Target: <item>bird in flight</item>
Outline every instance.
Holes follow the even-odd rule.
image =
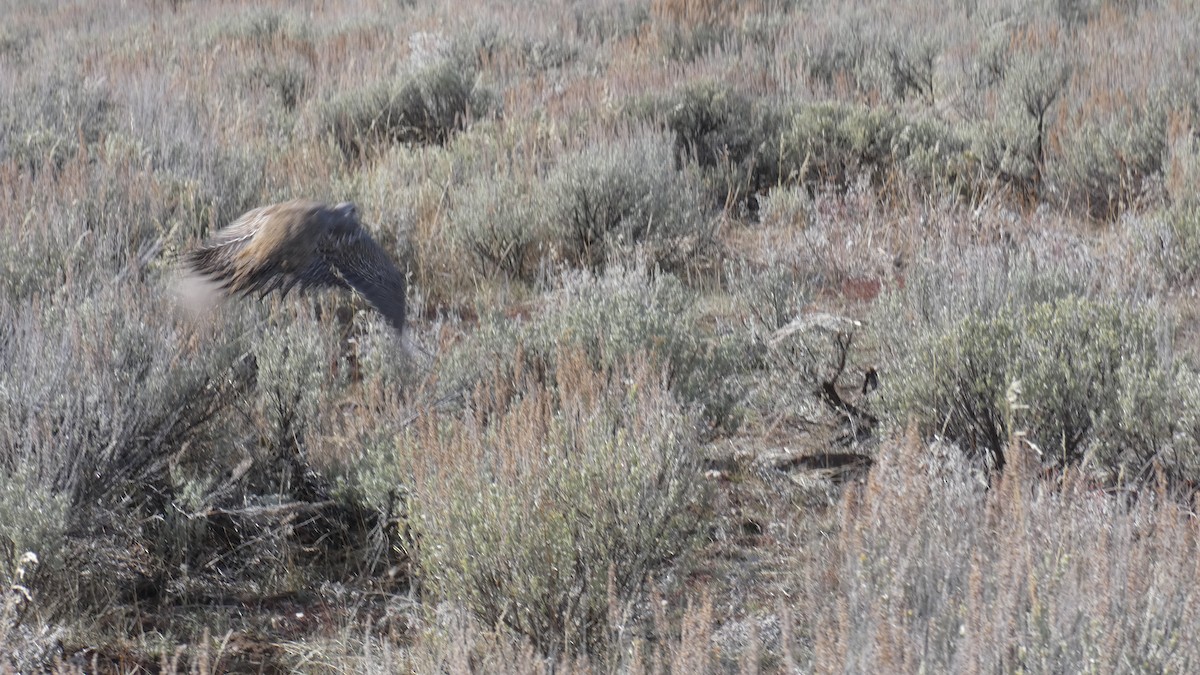
[[[260,298],[280,288],[284,297],[297,285],[301,290],[331,286],[360,292],[400,335],[405,327],[405,278],[391,258],[360,223],[357,208],[349,202],[333,206],[313,201],[295,200],[251,210],[184,255],[184,264],[195,274],[214,283],[228,295],[259,293]]]

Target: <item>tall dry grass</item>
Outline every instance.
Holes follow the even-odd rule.
[[[848,489],[840,506],[842,527],[830,550],[836,562],[810,597],[822,607],[817,623],[814,665],[823,671],[866,672],[882,668],[894,672],[940,671],[983,672],[1022,670],[1039,672],[1191,670],[1200,656],[1191,634],[1195,629],[1195,548],[1198,542],[1193,513],[1164,490],[1104,491],[1073,470],[1060,480],[1047,480],[1038,473],[1035,454],[1019,434],[1008,450],[1014,462],[991,488],[949,448],[923,445],[911,435],[883,450],[867,484]]]

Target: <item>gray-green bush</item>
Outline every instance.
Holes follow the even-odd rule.
[[[413,471],[410,524],[417,542],[422,581],[438,596],[466,606],[486,625],[506,627],[524,636],[550,657],[588,652],[601,657],[621,624],[631,621],[631,606],[647,596],[652,576],[668,563],[694,549],[704,513],[706,483],[700,481],[694,422],[671,395],[656,366],[643,358],[631,358],[626,365],[594,370],[588,357],[565,346],[556,358],[557,370],[543,379],[528,370],[483,383],[461,416],[432,416],[418,425],[419,431],[397,437],[393,450]]]
[[[1177,287],[1185,287],[1196,281],[1200,272],[1200,206],[1189,199],[1153,212],[1138,216],[1132,220],[1135,236],[1145,252],[1161,271],[1168,284]]]
[[[544,223],[536,200],[539,193],[533,185],[524,184],[506,173],[498,176],[481,176],[456,191],[453,196],[449,222],[454,225],[448,239],[471,257],[475,270],[483,277],[501,276],[513,280],[531,281],[538,268],[539,248],[544,256],[545,239],[541,229]]]
[[[1154,177],[1161,174],[1166,151],[1166,112],[1156,103],[1150,102],[1113,120],[1085,124],[1068,132],[1060,143],[1061,153],[1050,166],[1049,177],[1064,203],[1097,219],[1114,220],[1145,197]]]
[[[994,65],[993,75],[1003,81],[1003,96],[997,114],[979,123],[972,139],[972,151],[980,163],[985,178],[1014,188],[1029,196],[1036,196],[1041,188],[1047,161],[1048,140],[1051,129],[1050,111],[1065,89],[1071,70],[1063,55],[1049,49],[1032,53],[1004,53],[1001,63]]]
[[[210,222],[215,228],[227,224],[261,198],[262,164],[246,154],[209,151],[187,153],[183,142],[151,149],[128,147],[124,136],[109,135],[104,146],[93,150],[95,160],[78,156],[68,164],[69,178],[57,181],[55,192],[42,192],[34,201],[11,202],[10,227],[0,245],[0,292],[15,300],[28,298],[34,294],[85,293],[118,280],[128,281],[157,276],[152,271],[162,266],[164,250],[176,250],[194,237],[208,234]],[[38,190],[50,176],[15,176],[11,184],[14,189]],[[171,170],[145,171],[144,160],[172,164]]]
[[[698,197],[698,185],[687,173],[674,171],[670,145],[662,137],[639,135],[613,143],[595,143],[562,161],[548,176],[545,196],[548,235],[561,241],[561,256],[570,263],[591,268],[601,268],[607,263],[631,255],[636,245],[641,244],[659,264],[676,267],[713,245],[715,222]]]
[[[61,169],[64,163],[84,146],[98,141],[114,127],[118,105],[104,80],[86,78],[64,68],[35,78],[9,79],[0,80],[0,161],[10,160],[31,173]]]
[[[868,87],[870,78],[864,73],[872,53],[871,39],[868,35],[868,26],[862,15],[848,13],[850,17],[839,16],[835,24],[825,30],[824,39],[806,46],[804,68],[807,77],[812,84],[832,89],[839,85],[847,86],[852,91],[862,91]]]
[[[502,317],[488,317],[472,337],[451,355],[442,372],[442,386],[468,391],[494,367],[513,368],[514,355],[523,355],[526,368],[553,371],[557,365],[557,352],[567,344],[584,350],[596,368],[610,368],[639,353],[648,353],[666,373],[671,390],[682,403],[701,406],[709,426],[730,431],[738,426],[744,385],[741,379],[745,346],[737,333],[721,336],[705,329],[693,295],[675,277],[665,273],[652,273],[644,267],[613,267],[598,277],[585,272],[568,274],[561,289],[551,294],[535,321],[517,325]]]
[[[237,392],[246,384],[238,366],[239,345],[234,340],[194,359],[180,359],[190,338],[185,326],[138,318],[136,301],[120,297],[121,288],[78,302],[65,301],[49,306],[8,312],[13,326],[3,345],[3,423],[0,430],[0,461],[11,470],[17,465],[32,467],[40,486],[69,495],[72,505],[106,503],[121,499],[126,488],[160,476],[171,457],[187,443],[197,446],[220,436],[221,431],[212,424],[226,408],[237,402]]]
[[[485,112],[491,104],[491,95],[477,86],[472,72],[453,59],[445,58],[414,72],[407,77],[394,82],[378,84],[361,90],[340,94],[323,105],[319,114],[321,127],[349,160],[363,160],[391,144],[402,143],[445,143],[450,135],[464,126],[470,117]]]
[[[300,459],[309,446],[308,441],[318,425],[320,407],[329,404],[327,396],[336,383],[333,372],[337,360],[332,331],[317,322],[289,319],[288,325],[266,330],[257,340],[253,351],[256,370],[257,409],[260,421],[260,445],[271,460],[271,470],[279,473],[266,477],[274,483],[269,491],[287,493],[296,490],[300,491],[305,467]]]
[[[224,40],[245,42],[266,52],[279,43],[294,42],[310,42],[313,36],[312,26],[303,14],[278,10],[274,8],[255,8],[248,11],[233,14],[211,24],[208,39],[210,43]]]
[[[1162,340],[1158,317],[1153,312],[1119,303],[1094,300],[1068,293],[1053,299],[1023,303],[1012,298],[991,309],[977,308],[929,325],[909,324],[915,339],[893,353],[895,373],[886,379],[885,398],[891,417],[901,424],[911,416],[926,434],[938,434],[961,445],[967,451],[994,457],[998,467],[1005,463],[1004,453],[1014,433],[1020,431],[1040,449],[1042,463],[1060,467],[1079,464],[1089,454],[1110,479],[1125,471],[1137,474],[1148,471],[1151,460],[1160,459],[1176,476],[1194,470],[1196,441],[1189,411],[1194,394],[1189,377],[1174,364]]]
[[[246,86],[253,91],[267,92],[275,98],[280,106],[289,111],[295,110],[307,97],[311,91],[314,77],[311,66],[302,58],[292,58],[273,62],[265,60],[246,69],[243,75],[243,80]]]
[[[962,154],[966,144],[947,124],[931,117],[910,117],[893,110],[845,104],[821,103],[801,107],[795,111],[781,138],[780,176],[804,184],[829,183],[840,189],[845,189],[862,174],[878,185],[895,176],[903,176],[932,187],[949,184],[961,178]]]
[[[907,34],[887,41],[879,47],[893,96],[903,102],[911,93],[928,105],[935,105],[935,64],[943,48],[936,39],[928,37],[917,39]]]
[[[714,196],[717,203],[768,187],[780,181],[779,162],[781,127],[787,117],[768,104],[752,100],[727,86],[709,81],[684,88],[669,100],[670,109],[666,116],[667,125],[674,135],[677,166],[682,166],[685,159],[693,161],[710,175],[711,188],[718,192]]]
[[[23,558],[28,553],[36,554],[43,568],[56,569],[61,563],[65,536],[70,525],[69,499],[67,494],[55,491],[40,481],[32,464],[24,464],[0,470],[0,580],[13,580]],[[36,581],[30,578],[26,583]],[[7,627],[0,625],[0,631]]]
[[[219,464],[240,425],[236,413],[250,384],[250,372],[241,356],[246,349],[237,336],[207,344],[188,322],[175,319],[161,289],[149,290],[133,284],[117,284],[101,293],[78,296],[65,294],[22,305],[0,305],[5,327],[0,331],[0,472],[8,502],[15,496],[40,507],[38,512],[16,512],[10,526],[22,528],[24,535],[10,537],[12,547],[33,547],[26,537],[35,533],[42,539],[35,549],[43,561],[34,591],[47,615],[80,610],[133,591],[133,569],[143,568],[138,553],[156,546],[145,529],[147,514],[169,509],[174,470],[185,457],[200,457]],[[145,565],[147,576],[160,569],[154,561]]]

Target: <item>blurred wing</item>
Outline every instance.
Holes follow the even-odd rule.
[[[405,280],[395,263],[353,216],[348,217],[315,203],[297,201],[251,210],[186,255],[185,263],[192,271],[214,283],[225,292],[247,294],[254,292],[264,294],[282,288],[284,296],[294,287],[307,288],[331,286],[356,289],[402,334],[405,322]]]
[[[335,287],[345,289],[351,288],[350,284],[331,268],[329,261],[324,256],[315,256],[309,265],[296,274],[287,274],[281,275],[279,283],[275,284],[271,289],[282,287],[282,294],[285,298],[293,287],[299,286],[302,291],[312,288],[329,287]]]
[[[252,210],[218,232],[187,256],[186,262],[193,271],[214,282],[225,292],[245,295],[255,292],[264,295],[280,288],[285,296],[294,287],[335,286],[348,287],[320,257],[311,255],[311,248],[305,243],[308,237],[324,228],[328,215],[317,202],[293,201]]]
[[[185,256],[185,264],[198,274],[216,283],[225,292],[246,294],[255,291],[268,292],[282,285],[284,280],[277,276],[280,269],[279,260],[272,256],[248,256],[246,251],[253,251],[257,243],[256,237],[279,213],[277,204],[249,211],[234,222],[219,231]]]
[[[406,306],[405,278],[389,255],[361,226],[349,236],[338,241],[324,256],[333,272],[365,297],[377,311],[385,317],[397,332],[404,333]]]

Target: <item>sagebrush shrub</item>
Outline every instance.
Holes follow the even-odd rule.
[[[537,192],[534,186],[525,184],[509,175],[479,177],[454,193],[449,221],[452,225],[448,240],[470,258],[476,273],[483,277],[499,276],[514,280],[531,281],[538,268],[539,246],[545,242],[541,231],[542,221],[536,199]]]
[[[575,34],[581,38],[596,43],[621,40],[638,33],[650,19],[649,7],[642,3],[592,3],[584,5],[578,5],[571,8]]]
[[[1036,198],[1042,188],[1051,131],[1051,110],[1065,91],[1071,72],[1070,64],[1063,55],[1052,50],[997,54],[989,74],[1002,82],[1002,97],[996,115],[978,124],[971,141],[973,155],[979,163],[984,179],[1015,188],[1023,195]]]
[[[1192,396],[1186,375],[1178,370],[1162,351],[1156,315],[1148,311],[1068,294],[1055,299],[1024,304],[1009,302],[985,311],[975,310],[934,326],[908,326],[918,337],[895,355],[900,372],[891,381],[886,399],[891,415],[899,422],[912,416],[926,433],[942,435],[969,450],[995,457],[997,465],[1003,465],[1005,448],[1018,430],[1040,449],[1042,463],[1060,467],[1079,464],[1089,452],[1111,478],[1120,470],[1145,471],[1151,459],[1171,454],[1171,472],[1190,471],[1194,462],[1195,443],[1187,412]]]
[[[14,64],[28,63],[28,51],[34,35],[33,31],[28,26],[6,25],[0,29],[0,58]]]
[[[939,42],[931,38],[914,39],[912,35],[905,35],[899,38],[888,41],[880,47],[881,56],[893,96],[900,101],[905,100],[911,93],[928,105],[935,104],[935,64],[943,48]]]
[[[274,461],[272,469],[283,473],[274,477],[281,482],[279,491],[285,492],[303,477],[290,474],[303,468],[296,457],[308,447],[308,438],[317,424],[320,407],[328,404],[328,396],[336,383],[333,372],[337,360],[330,330],[322,331],[320,323],[301,321],[289,316],[288,324],[267,330],[257,340],[253,351],[256,370],[255,386],[260,425],[261,444]]]
[[[721,0],[701,0],[697,2],[678,2],[671,0],[652,4],[654,19],[652,23],[658,43],[663,53],[669,58],[682,61],[691,61],[702,57],[714,49],[737,40],[736,27],[738,4]]]
[[[713,243],[714,220],[706,211],[697,194],[698,185],[685,174],[675,171],[668,142],[659,136],[635,136],[610,143],[595,143],[562,161],[548,176],[545,196],[548,236],[560,239],[561,255],[570,263],[592,268],[601,268],[619,254],[629,255],[636,244],[642,244],[659,263],[681,265]]]
[[[738,163],[754,150],[758,142],[752,124],[753,105],[750,99],[726,87],[710,83],[703,83],[686,88],[678,93],[675,102],[668,115],[667,124],[675,136],[676,153],[688,155],[703,167],[712,167],[725,158]]]
[[[1131,221],[1134,225],[1134,234],[1145,252],[1161,271],[1168,283],[1174,286],[1186,286],[1194,282],[1200,272],[1200,206],[1190,199],[1156,211],[1138,216]]]
[[[213,424],[223,412],[238,401],[237,393],[248,384],[238,360],[240,346],[236,339],[183,360],[179,356],[189,350],[187,328],[139,318],[138,300],[120,297],[127,287],[97,294],[77,303],[67,298],[32,309],[9,311],[13,327],[0,355],[5,367],[0,375],[3,423],[0,427],[0,462],[7,466],[30,465],[42,487],[69,495],[72,505],[120,500],[126,487],[163,475],[170,459],[187,443],[196,445],[221,436],[222,431]],[[159,298],[160,316],[171,316]]]
[[[35,552],[28,551],[18,556],[16,563],[7,574],[0,575],[0,643],[4,648],[0,658],[0,664],[7,669],[22,672],[41,670],[56,657],[60,659],[62,639],[66,632],[63,627],[44,624],[37,620],[38,612],[35,599],[29,589],[42,570],[41,560]]]
[[[1021,52],[1011,55],[1005,70],[1005,87],[1008,104],[1025,117],[1026,125],[1032,127],[1034,137],[1033,160],[1040,166],[1045,160],[1045,149],[1049,127],[1048,113],[1064,92],[1071,76],[1072,68],[1070,61],[1062,54],[1048,49],[1031,53]]]
[[[716,177],[717,200],[723,200],[767,187],[779,181],[779,148],[780,128],[786,116],[773,107],[741,95],[728,86],[705,82],[684,88],[673,97],[667,117],[668,128],[673,132],[677,164],[681,166],[685,158],[694,162],[702,169]]]
[[[61,563],[62,549],[66,532],[70,526],[69,495],[57,492],[40,480],[33,464],[21,464],[0,469],[0,580],[13,579],[23,557],[31,552],[37,556],[43,568],[54,569]]]
[[[1161,174],[1166,155],[1166,113],[1153,101],[1114,120],[1081,124],[1068,130],[1058,145],[1060,152],[1048,168],[1049,176],[1061,200],[1069,206],[1096,219],[1114,220],[1144,197],[1154,178]]]
[[[463,128],[469,117],[486,110],[490,102],[490,94],[476,87],[473,73],[455,60],[446,58],[417,70],[404,79],[342,94],[325,103],[320,112],[320,124],[349,160],[359,160],[370,156],[389,145],[399,143],[444,143],[454,132]]]
[[[243,423],[238,411],[252,378],[244,358],[245,345],[237,335],[208,344],[184,321],[175,321],[161,291],[126,283],[89,295],[62,294],[20,306],[0,305],[3,321],[0,340],[0,474],[7,497],[38,508],[38,514],[14,512],[11,524],[23,530],[11,543],[43,554],[45,563],[33,588],[48,617],[108,603],[134,590],[137,580],[164,568],[162,560],[147,554],[161,538],[146,532],[147,521],[162,534],[161,521],[144,515],[172,510],[177,464],[187,456],[202,458],[205,477],[227,457]],[[179,551],[169,551],[171,559],[178,561]]]
[[[225,225],[258,201],[263,180],[262,165],[251,153],[194,150],[182,138],[162,147],[134,146],[132,139],[115,133],[89,156],[74,157],[64,168],[72,174],[69,180],[57,180],[49,175],[20,175],[11,184],[33,191],[34,201],[23,204],[22,225],[10,228],[0,243],[0,294],[14,300],[27,299],[36,294],[45,298],[64,293],[86,294],[116,282],[157,277],[156,271],[171,265],[173,253],[213,228]],[[161,170],[146,171],[143,163],[171,165]]]
[[[294,58],[277,62],[262,62],[248,68],[243,74],[244,82],[249,89],[270,92],[285,110],[295,110],[308,95],[312,88],[313,73],[311,67],[302,59]]]
[[[825,31],[824,39],[816,42],[805,50],[804,71],[810,83],[829,89],[845,85],[851,92],[869,89],[871,78],[866,72],[873,51],[872,40],[867,22],[860,16],[847,12],[849,18],[840,17],[836,23]]]
[[[66,542],[73,523],[68,495],[54,491],[40,481],[33,466],[0,467],[0,666],[37,671],[41,665],[49,662],[65,631],[62,627],[47,622],[46,617],[76,609],[73,605],[75,599],[63,583],[71,577],[63,571],[74,561]]]
[[[212,24],[208,38],[210,42],[225,40],[245,42],[264,51],[281,42],[303,41],[308,43],[312,38],[312,27],[304,15],[271,8],[257,8],[249,11],[233,14]]]
[[[819,103],[797,108],[781,137],[780,175],[791,181],[803,183],[829,183],[842,190],[861,175],[867,175],[876,185],[898,174],[935,187],[954,180],[965,143],[948,125],[931,117],[902,115],[893,110],[835,103]]]
[[[430,415],[419,423],[418,431],[397,437],[393,450],[413,469],[410,525],[418,544],[421,578],[436,595],[467,606],[485,625],[504,626],[528,638],[546,655],[587,652],[603,655],[614,620],[625,615],[632,603],[645,597],[650,577],[694,548],[704,512],[705,483],[698,478],[695,424],[671,395],[657,368],[646,358],[633,358],[628,365],[594,369],[585,355],[568,347],[555,358],[558,368],[543,381],[528,370],[482,383],[461,415]]]
[[[103,80],[85,78],[78,73],[63,69],[41,74],[35,78],[5,79],[0,82],[0,160],[13,161],[20,167],[34,174],[44,171],[61,169],[64,163],[86,146],[95,143],[114,127],[119,113],[118,101]]]
[[[442,372],[443,387],[469,390],[495,368],[514,368],[514,355],[523,356],[525,367],[554,371],[560,347],[569,345],[584,350],[596,368],[610,368],[639,353],[646,353],[665,370],[671,390],[685,404],[701,406],[706,421],[716,429],[733,430],[739,425],[741,399],[745,386],[741,379],[745,346],[738,334],[716,335],[706,330],[692,294],[674,277],[666,273],[651,274],[645,267],[612,267],[599,277],[583,272],[566,275],[563,288],[549,295],[546,304],[534,320],[519,325],[500,317],[491,317],[450,356]]]
[[[1136,499],[1099,491],[1077,475],[1061,484],[1038,479],[1021,442],[1013,445],[1014,469],[986,487],[974,467],[941,443],[926,445],[912,436],[883,445],[866,485],[850,484],[842,501],[842,524],[820,565],[834,568],[808,591],[815,605],[816,641],[811,668],[843,672],[904,671],[957,672],[966,670],[1052,672],[1085,663],[1102,671],[1121,671],[1129,664],[1155,671],[1191,670],[1200,659],[1194,640],[1196,588],[1192,578],[1197,542],[1189,508],[1145,489]],[[1114,581],[1113,570],[1122,570],[1121,582]]]
[[[753,318],[754,327],[763,337],[782,328],[799,315],[806,304],[811,301],[813,293],[811,281],[798,267],[795,261],[781,255],[763,264],[755,264],[748,261],[726,261],[724,273],[730,294],[740,303]],[[778,199],[780,195],[787,195],[791,192],[785,189],[773,193],[772,199]]]

